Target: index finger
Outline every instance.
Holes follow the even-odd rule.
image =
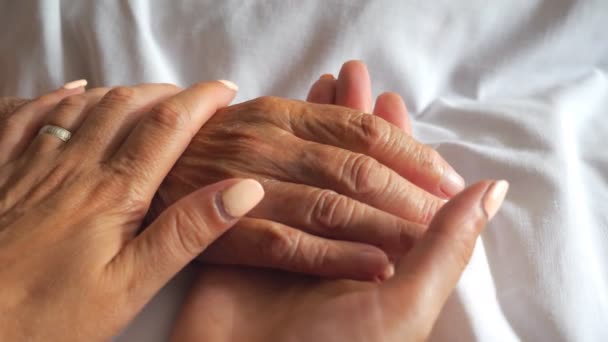
[[[216,81],[197,84],[158,104],[136,126],[110,162],[111,167],[120,174],[125,174],[145,184],[146,196],[152,197],[157,188],[205,122],[220,108],[228,105],[233,99],[238,88],[232,83],[228,81]]]

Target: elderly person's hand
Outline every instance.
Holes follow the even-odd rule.
[[[366,85],[358,80],[360,73],[349,71],[353,65],[346,63],[342,82],[336,87],[337,96],[325,94],[324,85],[314,87],[309,99],[319,103],[325,97],[337,100],[336,104],[348,105],[356,109],[266,97],[222,109],[201,129],[160,188],[151,213],[151,218],[168,205],[197,188],[226,177],[240,177],[255,178],[262,183],[267,194],[262,203],[202,255],[202,260],[216,263],[261,266],[317,275],[365,280],[385,280],[391,273],[390,258],[409,249],[413,240],[424,232],[430,219],[443,204],[445,199],[464,188],[464,182],[434,150],[418,142],[398,127],[407,128],[407,115],[391,116],[392,109],[406,110],[398,95],[381,95],[376,106],[377,117],[363,112],[372,112],[370,100],[352,95],[357,86]],[[392,120],[396,125],[389,124],[382,117]]]
[[[84,89],[61,89],[38,99],[19,104],[3,114],[0,123],[0,283],[0,341],[82,341],[107,340],[117,333],[170,278],[262,199],[263,189],[255,180],[226,180],[195,191],[172,205],[140,234],[136,236],[149,205],[159,185],[200,127],[218,108],[228,105],[235,95],[230,83],[212,82],[197,85],[183,91],[170,85],[144,85],[110,90],[98,89],[83,94]],[[73,132],[73,137],[51,130],[36,131],[47,125],[55,125]]]
[[[395,276],[383,284],[321,279],[292,274],[253,269],[210,266],[203,270],[190,295],[174,328],[173,340],[181,342],[210,340],[215,341],[417,341],[427,338],[446,299],[454,287],[470,256],[477,237],[489,219],[496,213],[507,191],[508,183],[485,181],[472,186],[448,203],[435,217],[429,228],[415,244],[413,249],[399,259]],[[342,67],[338,81],[331,76],[323,76],[312,87],[308,100],[313,102],[338,104],[368,111],[371,106],[371,94],[369,76],[364,64],[350,61]],[[374,112],[408,132],[410,127],[405,105],[399,96],[393,93],[384,93],[378,97]]]

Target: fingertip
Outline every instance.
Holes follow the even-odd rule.
[[[229,89],[234,90],[232,91],[238,92],[239,88],[234,82],[226,80],[217,80],[217,82],[219,82]]]
[[[380,283],[385,281],[393,277],[395,273],[395,268],[393,264],[388,264],[384,269],[381,274],[377,277],[377,282]]]
[[[72,90],[80,88],[84,88],[87,86],[88,82],[86,79],[80,79],[74,81],[68,82],[62,86],[63,89],[68,90]]]
[[[377,97],[374,109],[374,114],[380,117],[394,125],[400,128],[408,134],[411,135],[411,125],[407,108],[404,100],[398,93],[392,92],[385,92]]]
[[[307,101],[309,102],[321,104],[334,104],[336,96],[336,81],[333,75],[329,74],[324,74],[312,85],[309,92],[307,97]]]
[[[345,73],[362,71],[367,73],[368,71],[367,66],[362,60],[354,59],[346,62],[342,65],[340,73],[341,74]]]
[[[439,230],[451,233],[457,233],[461,232],[473,234],[476,237],[480,234],[489,220],[494,217],[504,200],[509,186],[507,181],[485,180],[476,183],[468,187],[455,196],[445,204],[432,221],[429,230]]]
[[[336,89],[336,104],[342,106],[368,113],[372,111],[372,105],[371,82],[367,66],[363,62],[356,60],[352,60],[343,64],[339,73]]]
[[[496,214],[502,205],[509,189],[509,183],[505,180],[500,180],[492,183],[486,192],[482,201],[482,205],[487,217],[490,221]]]

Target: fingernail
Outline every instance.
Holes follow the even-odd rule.
[[[378,278],[381,281],[385,281],[389,279],[394,276],[395,270],[394,266],[393,264],[389,264]]]
[[[264,190],[260,183],[252,179],[247,179],[239,182],[224,190],[221,196],[221,200],[224,211],[231,217],[236,218],[243,216],[257,205],[262,199],[264,195]]]
[[[79,79],[81,80],[77,80],[69,82],[63,85],[63,88],[67,90],[72,90],[77,88],[84,87],[88,84],[87,80],[83,79]]]
[[[493,218],[499,209],[503,202],[508,191],[509,187],[509,183],[505,180],[501,180],[493,183],[489,188],[484,196],[482,200],[482,206],[488,219],[489,220]]]
[[[235,90],[233,91],[238,91],[239,88],[238,87],[236,84],[230,81],[226,80],[219,80],[217,81],[223,84],[230,89]]]
[[[463,178],[450,167],[448,166],[444,172],[443,177],[440,184],[440,189],[446,196],[451,197],[457,194],[465,188],[465,182]]]
[[[336,80],[335,79],[335,77],[331,74],[324,74],[322,75],[321,75],[320,79]]]

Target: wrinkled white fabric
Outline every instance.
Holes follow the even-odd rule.
[[[470,182],[485,177],[508,179],[512,185],[505,206],[481,238],[472,261],[437,323],[431,341],[608,341],[608,187],[608,154],[606,150],[608,93],[608,1],[528,0],[483,1],[350,0],[182,1],[1,1],[0,6],[0,94],[32,96],[74,79],[87,78],[93,86],[146,82],[169,82],[185,85],[208,79],[230,79],[241,86],[237,102],[266,94],[303,99],[310,84],[322,73],[338,71],[343,60],[361,59],[368,63],[375,91],[392,90],[403,94],[412,114],[415,136],[432,145]],[[164,289],[118,340],[125,341],[165,341],[187,281],[187,273]]]

